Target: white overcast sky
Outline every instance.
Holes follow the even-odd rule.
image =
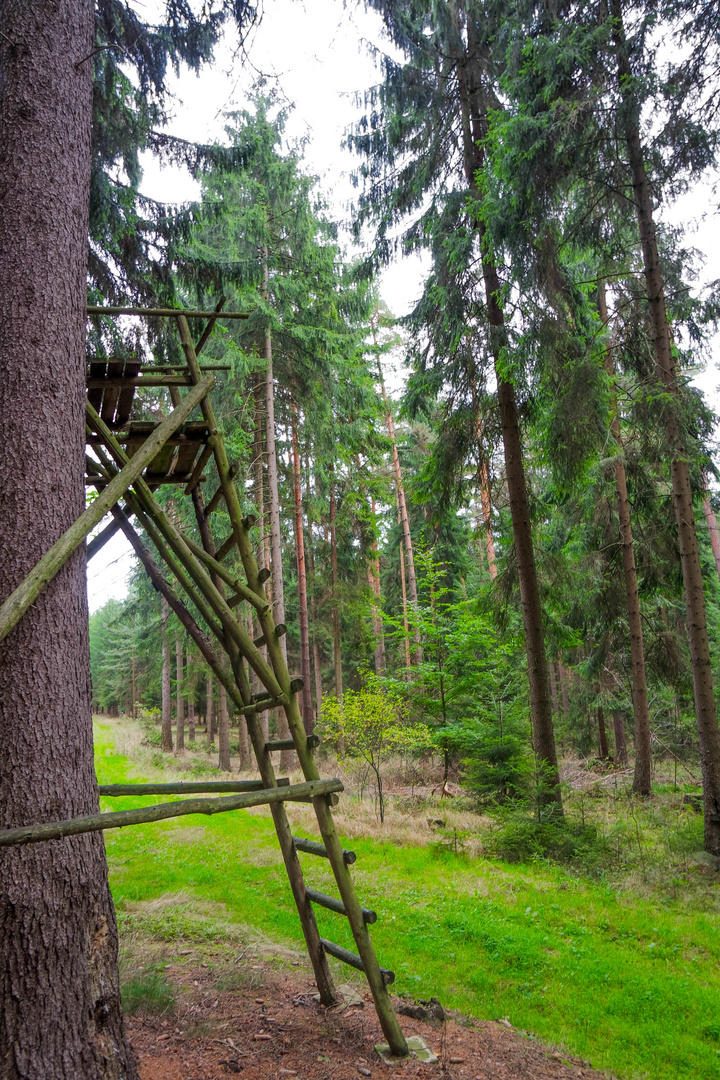
[[[340,147],[344,134],[361,114],[353,99],[378,81],[378,70],[366,43],[383,44],[381,19],[361,5],[337,0],[265,0],[265,13],[249,44],[250,64],[234,58],[230,40],[218,51],[216,61],[196,75],[184,71],[174,83],[176,99],[168,131],[185,139],[204,143],[224,139],[224,112],[245,107],[249,91],[260,76],[267,76],[267,89],[274,88],[293,109],[285,132],[289,139],[306,139],[305,161],[308,172],[319,176],[321,188],[331,204],[331,215],[338,221],[350,222],[349,204],[356,193],[349,177],[358,160]],[[706,183],[693,190],[668,216],[673,222],[694,223],[698,229],[690,241],[707,257],[701,280],[720,278],[720,231],[716,207],[718,201]],[[108,598],[126,596],[126,580],[131,564],[127,542],[117,534],[88,565],[88,594],[91,613],[103,605]],[[383,297],[396,316],[408,312],[421,292],[423,261],[416,257],[399,261],[384,272],[380,285]],[[200,187],[186,172],[175,167],[161,168],[149,153],[144,157],[143,193],[165,202],[183,202],[197,198]],[[705,372],[696,380],[715,403],[720,376],[713,356]],[[152,18],[152,1],[136,4],[144,17]]]

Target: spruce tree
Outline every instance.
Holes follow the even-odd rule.
[[[499,107],[496,57],[488,42],[498,30],[498,14],[468,0],[417,3],[411,6],[391,0],[377,0],[373,5],[383,16],[391,41],[405,55],[403,64],[384,58],[385,79],[368,97],[372,111],[349,142],[368,161],[361,171],[368,183],[364,199],[365,216],[376,220],[375,263],[392,254],[391,230],[413,216],[417,217],[404,232],[405,247],[422,246],[448,207],[470,205],[469,219],[455,249],[458,265],[478,267],[475,305],[482,295],[485,343],[481,359],[490,361],[497,384],[497,404],[501,427],[527,655],[534,748],[547,773],[544,802],[562,812],[539,584],[532,535],[532,521],[525,474],[518,399],[523,379],[514,361],[505,315],[502,283],[482,215],[472,209],[480,203],[490,111]]]

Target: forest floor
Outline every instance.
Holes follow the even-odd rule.
[[[702,857],[702,819],[682,804],[682,793],[662,784],[649,804],[627,798],[622,778],[595,773],[590,785],[579,762],[566,762],[568,817],[582,842],[563,864],[546,857],[519,860],[527,823],[476,814],[467,799],[441,799],[434,777],[403,768],[389,778],[389,813],[381,826],[372,798],[359,798],[363,776],[343,775],[347,790],[336,813],[340,833],[359,858],[353,870],[361,901],[379,912],[372,934],[381,962],[398,973],[394,988],[404,1003],[438,997],[450,1019],[438,1029],[403,1017],[404,1029],[421,1031],[441,1062],[436,1066],[384,1066],[373,1049],[378,1033],[371,1005],[324,1013],[309,995],[312,979],[303,954],[299,925],[267,809],[165,822],[105,834],[120,931],[124,1004],[146,1080],[191,1080],[242,1071],[246,1077],[342,1078],[368,1075],[496,1080],[594,1075],[580,1057],[618,1077],[720,1078],[720,941],[719,926],[720,872]],[[100,718],[96,725],[96,766],[100,781],[218,777],[213,758],[199,748],[178,758],[158,753],[138,723]],[[310,885],[332,893],[329,866],[308,857],[303,865]],[[320,933],[352,948],[345,921],[322,911]],[[289,806],[294,831],[316,836],[309,807]],[[364,993],[361,977],[333,961],[336,980]],[[102,801],[108,811],[159,800],[127,798]],[[498,836],[509,849],[508,860],[497,856]],[[336,773],[336,763],[325,761],[322,775]]]
[[[161,1014],[139,1011],[128,1019],[130,1037],[139,1062],[142,1080],[218,1080],[242,1073],[243,1080],[266,1080],[296,1077],[300,1080],[359,1080],[363,1077],[383,1077],[389,1080],[474,1080],[571,1080],[609,1076],[589,1068],[585,1062],[543,1045],[510,1028],[508,1022],[480,1022],[457,1014],[423,1020],[402,1015],[401,1020],[405,1036],[420,1035],[438,1060],[430,1065],[413,1058],[385,1063],[374,1048],[384,1041],[370,995],[359,980],[341,985],[346,995],[338,1008],[325,1009],[314,998],[315,988],[306,958],[277,957],[268,942],[244,954],[214,944],[186,949],[155,948],[152,962],[146,952],[145,963],[163,972],[166,996],[170,992],[172,1003]],[[153,1002],[153,982],[132,982],[131,995]],[[396,1008],[408,1010],[407,1002],[395,998]]]

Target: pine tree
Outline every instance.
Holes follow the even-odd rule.
[[[485,167],[484,142],[488,132],[490,110],[498,107],[498,86],[493,80],[494,57],[488,53],[487,40],[497,27],[488,24],[485,12],[472,2],[427,2],[409,8],[392,0],[378,0],[372,5],[381,12],[391,38],[407,59],[402,65],[385,57],[385,80],[372,96],[373,115],[350,140],[354,149],[368,158],[364,173],[371,181],[365,200],[366,215],[377,219],[376,262],[391,253],[388,230],[415,212],[419,217],[405,233],[405,243],[409,248],[436,234],[437,224],[448,207],[457,214],[459,207],[481,202],[479,183]],[[539,587],[532,537],[532,525],[524,468],[517,393],[520,372],[514,369],[503,308],[501,281],[488,239],[485,219],[473,210],[461,236],[467,244],[459,259],[474,251],[482,271],[478,285],[484,296],[485,355],[490,357],[497,382],[497,404],[500,417],[513,528],[514,546],[524,621],[534,746],[548,774],[545,802],[562,812]],[[420,211],[427,200],[430,209]]]

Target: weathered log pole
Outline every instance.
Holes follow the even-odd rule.
[[[0,607],[0,641],[4,639],[46,586],[105,515],[131,485],[137,481],[143,471],[156,456],[159,450],[208,393],[215,381],[213,375],[208,375],[184,398],[181,404],[159,425],[142,446],[76,521],[55,543]]]
[[[176,317],[181,315],[187,318],[199,318],[216,320],[219,316],[223,319],[249,319],[249,312],[224,312],[220,315],[214,311],[189,310],[166,308],[121,307],[103,306],[94,306],[88,305],[87,311],[89,315],[106,315],[110,316],[125,315],[136,315],[148,317]]]
[[[106,797],[133,796],[181,794],[208,792],[243,792],[263,790],[265,786],[261,780],[252,780],[248,781],[222,781],[159,783],[137,783],[98,785],[98,795]],[[288,778],[277,778],[277,786],[287,787],[290,782]]]
[[[88,815],[63,821],[19,827],[0,832],[0,847],[25,844],[57,839],[69,836],[145,823],[194,814],[210,815],[240,809],[286,801],[303,801],[308,798],[322,797],[343,790],[343,784],[338,778],[324,781],[313,781],[295,785],[277,787],[220,798],[195,799],[172,802],[147,807],[101,814]]]

